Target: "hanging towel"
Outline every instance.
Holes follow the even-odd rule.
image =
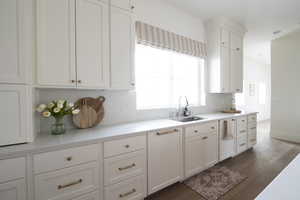
[[[223,123],[223,140],[228,140],[233,139],[232,130],[233,127],[229,125],[229,124],[228,120],[224,120]]]

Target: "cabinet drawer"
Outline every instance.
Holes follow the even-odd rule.
[[[248,146],[250,147],[254,146],[257,142],[257,132],[256,128],[250,128],[248,131]]]
[[[257,115],[255,114],[251,114],[253,115],[249,115],[248,118],[248,123],[250,123],[255,122],[256,124],[257,120]]]
[[[144,149],[146,146],[146,136],[143,135],[143,136],[132,137],[124,139],[105,142],[104,143],[104,156],[105,158],[126,153],[132,152],[137,150]]]
[[[113,6],[127,10],[131,10],[132,8],[131,0],[111,0],[111,5]]]
[[[250,129],[255,128],[255,130],[257,126],[257,122],[252,122],[248,123],[248,129]]]
[[[34,173],[40,173],[68,167],[92,161],[94,161],[98,160],[99,150],[99,144],[94,144],[96,145],[92,145],[75,148],[61,150],[59,151],[49,152],[35,155],[34,158]]]
[[[145,188],[146,184],[144,176],[139,176],[134,178],[133,178],[123,182],[110,186],[105,188],[105,200],[139,200],[144,199],[145,195],[146,197]]]
[[[198,125],[187,127],[185,130],[185,137],[191,137],[198,136],[204,133],[213,132],[217,131],[217,123],[218,125],[217,121],[213,121],[215,122],[211,122]]]
[[[99,200],[100,198],[99,193],[100,192],[96,191],[95,192],[83,195],[77,198],[73,199],[74,200]]]
[[[84,164],[74,167],[72,167],[47,173],[41,174],[35,176],[35,196],[37,200],[50,200],[70,199],[83,194],[96,190],[99,186],[99,168],[97,162],[91,162],[93,163]]]
[[[246,150],[247,148],[247,134],[243,134],[237,138],[237,153],[240,153]]]
[[[0,182],[5,182],[7,181],[25,177],[25,168],[26,170],[25,163],[25,158],[13,158],[15,159],[0,160]]]
[[[247,129],[247,117],[240,117],[242,118],[237,118],[237,130],[240,131],[238,130],[242,131],[246,131]]]
[[[144,150],[139,151],[115,157],[109,158],[104,160],[104,183],[105,185],[109,185],[117,183],[124,180],[138,175],[142,175],[146,173],[146,155]]]

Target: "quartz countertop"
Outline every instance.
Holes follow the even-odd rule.
[[[204,120],[189,122],[180,122],[169,119],[162,119],[129,123],[120,124],[107,126],[100,126],[88,129],[76,129],[68,130],[66,134],[57,136],[54,136],[48,133],[39,133],[34,142],[32,143],[15,145],[3,147],[0,147],[0,159],[12,157],[24,156],[30,153],[37,153],[55,150],[65,148],[97,143],[105,141],[114,139],[118,139],[130,136],[140,135],[145,134],[150,131],[168,128],[174,128],[183,127],[195,124],[199,124],[204,123],[210,121],[223,119],[243,116],[258,113],[256,112],[245,112],[237,114],[216,113],[200,114],[195,116],[206,118]]]

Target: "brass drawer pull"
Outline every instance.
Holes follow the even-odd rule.
[[[242,130],[242,131],[239,132],[241,133],[246,133],[246,130]]]
[[[120,172],[121,171],[126,170],[132,168],[136,166],[136,164],[134,163],[128,166],[118,168]]]
[[[130,191],[119,195],[120,198],[123,198],[132,194],[136,192],[136,189],[135,188]]]
[[[158,132],[155,134],[159,136],[162,135],[171,134],[179,131],[177,130],[179,129],[174,129],[174,130],[162,132]]]
[[[72,156],[68,156],[70,157],[66,157],[67,162],[68,161],[71,161],[73,159]]]
[[[245,120],[242,120],[242,122],[245,122]]]
[[[255,130],[256,128],[257,127],[252,127],[251,130]]]
[[[201,139],[204,140],[208,139],[208,137],[206,136]]]
[[[194,130],[194,133],[198,133],[198,130]]]
[[[247,145],[245,144],[247,143],[244,143],[240,144],[240,147]]]
[[[216,128],[213,126],[210,128],[214,130]]]
[[[81,179],[78,180],[67,184],[62,185],[58,185],[57,188],[58,190],[66,188],[72,186],[82,183],[83,180]]]
[[[128,145],[123,146],[126,148],[130,148],[130,145],[126,144]]]

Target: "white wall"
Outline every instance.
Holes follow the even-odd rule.
[[[170,109],[140,111],[136,110],[136,96],[135,91],[85,91],[83,90],[43,89],[38,91],[40,96],[39,103],[45,103],[57,99],[67,99],[71,101],[75,101],[80,98],[88,96],[95,97],[101,95],[106,97],[105,108],[106,112],[104,120],[101,124],[106,125],[119,123],[153,119],[158,118],[165,118],[169,117]],[[193,17],[186,13],[162,1],[156,0],[134,0],[135,6],[136,19],[168,30],[203,42],[205,38],[203,24],[201,20]],[[201,113],[218,111],[230,107],[231,101],[231,95],[219,95],[207,95],[207,106],[203,107],[198,107],[193,109],[194,113]],[[41,130],[45,131],[49,129],[49,124],[52,121],[44,118],[41,122]],[[72,126],[69,118],[68,120],[67,127],[69,128]]]
[[[272,90],[271,113],[271,136],[278,138],[288,140],[295,142],[300,142],[300,124],[299,126],[300,118],[300,61],[300,30],[295,32],[281,38],[272,41],[271,50],[272,81]]]
[[[266,120],[270,119],[270,108],[271,88],[271,84],[270,80],[271,72],[271,66],[253,59],[249,57],[244,57],[244,70],[243,74],[244,78],[244,89],[243,96],[244,100],[243,105],[238,105],[237,108],[247,111],[255,111],[259,112],[258,117],[258,121]],[[259,90],[260,84],[265,84],[266,88],[266,99],[265,104],[260,103],[259,99],[260,97]],[[250,93],[250,84],[254,85],[254,91]]]

